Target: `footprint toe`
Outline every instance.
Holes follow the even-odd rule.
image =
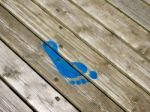
[[[87,80],[82,78],[82,79],[77,80],[73,80],[69,81],[69,84],[73,85],[77,85],[86,84],[88,81]]]
[[[94,71],[90,71],[89,76],[93,79],[97,79],[97,73]]]
[[[83,83],[81,84],[86,84],[88,82],[86,81],[88,80],[84,79],[79,80]]]
[[[76,84],[74,80],[69,81],[69,84],[74,85]]]
[[[76,83],[77,85],[81,85],[82,84],[81,80],[77,80]]]

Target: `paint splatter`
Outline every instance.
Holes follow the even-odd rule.
[[[58,54],[58,46],[54,41],[50,40],[48,41],[43,43],[42,45],[43,49],[47,54],[52,61],[55,66],[60,74],[64,79],[69,79],[68,83],[72,85],[77,85],[86,84],[88,82],[86,78],[84,77],[76,70]],[[88,72],[88,68],[83,64],[79,62],[72,62],[72,65],[78,69],[82,74],[84,74]],[[97,73],[94,71],[90,71],[89,74],[88,74],[91,79],[97,79]]]

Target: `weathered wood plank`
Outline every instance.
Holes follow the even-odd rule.
[[[90,83],[86,84],[87,85],[76,86],[72,86],[66,83],[64,79],[56,72],[56,70],[47,56],[43,51],[41,47],[42,41],[38,38],[19,22],[7,12],[1,8],[0,21],[0,37],[10,46],[25,60],[38,72],[50,83],[55,87],[65,96],[75,105],[82,111],[85,112],[94,112],[92,111],[99,112],[103,111],[106,112],[122,112],[122,110],[106,96],[94,86]],[[64,109],[64,106],[60,107]]]
[[[66,25],[77,35],[84,41],[100,54],[102,54],[119,68],[129,77],[135,82],[137,83],[144,89],[149,93],[150,93],[150,71],[150,64],[140,56],[136,54],[133,50],[128,47],[114,36],[114,35],[98,24],[89,17],[67,1],[57,1],[59,0],[52,1],[48,0],[50,1],[41,2],[40,0],[36,2],[38,2],[45,7],[50,12],[57,17],[61,21]],[[52,32],[55,32],[60,28],[55,24],[56,22],[51,21],[49,16],[48,16],[41,10],[28,1],[28,0],[24,2],[14,1],[10,2],[6,0],[1,3],[7,8],[32,30],[46,40],[46,37],[53,36]],[[49,29],[50,25],[55,30]],[[63,29],[60,35],[64,34],[64,30]],[[63,35],[67,38],[67,34]],[[32,20],[36,20],[37,21],[32,21]],[[70,39],[69,44],[71,40],[72,39]],[[68,56],[69,54],[65,55]],[[51,32],[51,34],[48,33]]]
[[[123,40],[131,46],[149,60],[150,60],[150,34],[149,32],[145,30],[133,21],[119,11],[108,3],[106,1],[102,0],[70,0],[73,2],[81,8],[92,16],[96,19],[106,27],[121,38]]]
[[[150,31],[150,9],[149,5],[145,3],[141,0],[105,0],[112,4],[123,12],[137,22],[148,30]]]
[[[123,72],[131,79],[138,84],[149,93],[150,93],[150,63],[149,63],[135,52],[118,39],[117,37],[96,22],[79,9],[67,1],[55,0],[45,0],[45,2],[42,2],[42,0],[33,0],[35,1],[43,7],[48,12],[52,14],[57,18],[71,30],[83,41],[93,48],[99,54],[104,56],[109,60]]]
[[[67,59],[71,61],[76,60],[80,62],[84,63],[88,66],[90,70],[96,70],[99,75],[99,79],[94,81],[93,82],[120,105],[124,108],[129,111],[134,110],[141,111],[141,109],[145,111],[149,110],[149,106],[145,106],[150,104],[148,98],[149,100],[149,96],[147,94],[137,87],[128,79],[124,76],[108,63],[108,62],[98,55],[87,46],[81,41],[77,38],[74,35],[64,28],[59,29],[59,24],[49,16],[47,15],[42,11],[30,2],[28,4],[32,5],[27,8],[31,7],[37,11],[39,16],[38,18],[33,14],[38,15],[34,13],[30,14],[29,12],[29,14],[33,16],[29,18],[32,19],[38,23],[33,23],[38,26],[40,23],[41,28],[35,26],[34,27],[36,28],[37,32],[33,29],[32,30],[36,32],[39,35],[46,40],[50,39],[50,38],[56,41],[62,46],[64,46],[60,49],[60,51]],[[21,26],[17,29],[13,27],[10,27],[15,25],[19,26],[17,22],[14,22],[9,23],[10,21],[15,21],[12,17],[8,17],[12,19],[7,20],[7,18],[8,14],[6,17],[1,16],[2,19],[8,22],[3,22],[1,23],[6,23],[9,25],[0,25],[3,26],[9,26],[9,28],[14,30],[16,32],[20,30]],[[8,39],[2,36],[4,40],[8,42],[8,43],[12,43],[11,46],[16,41],[12,42],[11,41],[11,35]],[[33,43],[33,40],[31,40],[32,36],[28,36],[28,41],[29,45]],[[0,30],[3,32],[2,35],[8,35],[8,34],[7,30]],[[29,33],[22,32],[18,32],[18,35],[24,34],[28,34]],[[43,22],[47,25],[48,25],[47,27],[43,27],[42,21]],[[57,37],[55,38],[53,34],[55,32],[57,32]],[[138,101],[134,101],[132,100],[138,97]],[[26,37],[22,38],[27,41]],[[53,30],[53,27],[57,28],[55,29],[57,30]],[[47,18],[47,20],[43,19],[41,18]],[[10,26],[11,23],[13,23],[14,24]],[[62,34],[58,34],[59,31]],[[25,4],[22,6],[26,6]],[[26,17],[27,16],[23,17],[26,18]],[[47,31],[46,29],[48,27]],[[42,19],[37,19],[40,18]],[[13,35],[15,34],[10,34]],[[46,35],[47,37],[44,36]]]
[[[42,79],[28,66],[18,57],[8,48],[0,41],[0,54],[3,54],[1,55],[0,56],[0,73],[1,77],[5,79],[24,99],[38,111],[41,112],[77,112],[77,110],[68,102],[55,90]],[[56,98],[60,99],[58,102]],[[11,95],[10,98],[12,98]],[[21,112],[21,111],[22,110],[18,111]]]
[[[32,110],[26,105],[25,105],[24,101],[23,103],[21,99],[20,101],[20,98],[13,93],[0,79],[0,112],[32,112]]]
[[[150,0],[144,0],[146,3],[150,4]]]

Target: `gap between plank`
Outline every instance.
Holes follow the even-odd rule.
[[[150,5],[147,1],[143,0],[141,0],[141,1],[150,6]]]
[[[67,26],[56,17],[51,14],[48,10],[40,6],[42,5],[39,4],[32,1],[34,0],[31,0],[31,1],[41,8],[41,9],[52,17],[59,23],[67,29],[72,33],[80,40],[85,44],[97,54],[102,57],[115,68],[120,72],[126,77],[132,81],[135,85],[139,87],[143,90],[150,96],[150,93],[143,87],[134,80],[135,79],[129,78],[131,77],[126,74],[128,73],[126,73],[118,67],[106,57],[96,49],[94,48],[90,45],[89,44],[89,43],[82,39],[79,35],[75,33]],[[93,85],[95,85],[95,87],[97,87],[98,89],[98,87],[90,81]],[[40,36],[35,35],[38,37]],[[108,93],[103,92],[106,94]],[[32,33],[34,33],[33,31]],[[67,60],[66,58],[65,60]],[[86,79],[88,79],[87,77]],[[102,89],[101,91],[103,91]],[[80,74],[80,71],[79,72]]]
[[[81,75],[89,81],[89,83],[90,83],[105,95],[113,102],[125,112],[127,112],[127,110],[121,105],[108,95],[105,91],[101,89],[95,84],[89,79],[91,78],[89,78],[84,75],[76,68],[72,65],[68,59],[64,58],[61,54],[57,52],[52,48],[50,48],[52,47],[48,45],[48,47],[54,51],[56,53],[62,58],[74,69],[78,72],[81,74],[79,75]],[[66,98],[62,93],[57,90],[57,88],[55,88],[55,86],[51,84],[43,77],[41,77],[43,76],[39,74],[41,73],[38,73],[32,66],[31,67],[29,63],[28,65],[28,62],[23,59],[16,51],[11,48],[12,47],[8,45],[4,42],[7,46],[9,46],[10,49],[14,52],[16,52],[14,53],[18,56],[29,66],[43,79],[50,85],[59,93],[70,103],[79,111],[81,112],[81,110],[80,110],[70,101],[68,101],[70,100]],[[38,38],[43,42],[46,42],[42,39],[35,33],[22,22],[14,15],[2,5],[3,8],[5,9],[14,17],[22,24],[30,31]],[[77,37],[78,38],[76,35],[77,34],[72,33]],[[56,17],[56,22],[57,20],[59,23],[59,19],[58,21]],[[54,18],[55,18],[55,17],[51,16]],[[80,40],[82,41],[81,38]],[[87,45],[86,42],[85,44]]]
[[[31,64],[27,64],[29,63],[25,61],[12,47],[11,49],[11,45],[10,47],[3,39],[2,40],[0,36],[0,39],[12,52],[13,50],[13,54],[14,53],[24,62],[35,72],[41,77],[39,78],[43,78],[41,79],[43,80],[47,83],[55,90],[57,91],[55,92],[58,92],[61,96],[62,94],[62,98],[63,96],[74,108],[75,106],[75,110],[76,109],[80,112],[82,111],[80,110],[70,101],[59,91],[58,91],[56,87],[50,83],[43,77],[41,76],[43,75],[41,75],[31,66],[29,65]],[[28,106],[34,110],[34,112],[38,112],[32,105],[28,104],[26,100],[23,98],[22,97],[16,90],[12,87],[11,86],[7,81],[0,76],[0,79],[4,81],[8,86],[10,88],[11,88],[12,91],[16,93],[18,97],[22,99],[27,105],[30,105]],[[26,26],[25,27],[28,29]]]
[[[6,84],[7,87],[20,99],[21,99],[21,101],[25,103],[33,112],[38,112],[35,108],[26,101],[27,100],[23,98],[22,95],[17,92],[4,78],[1,77],[3,76],[0,76],[0,80],[5,84]],[[0,40],[7,46],[1,39]]]
[[[115,8],[126,16],[136,23],[144,29],[150,33],[150,31],[145,27],[139,23],[131,17],[124,12],[120,9],[111,3],[107,0],[105,0],[105,1]]]
[[[129,47],[130,48],[139,55],[143,58],[150,63],[150,60],[144,56],[144,55],[139,52],[137,51],[139,50],[137,50],[124,40],[120,37],[122,36],[117,35],[116,33],[106,26],[101,22],[89,13],[85,11],[82,7],[79,6],[71,0],[67,0],[74,5],[82,11],[89,16],[99,24],[104,27],[104,28],[110,32],[115,36],[122,42],[126,44],[125,45]],[[40,7],[41,7],[41,6],[40,5]],[[142,26],[142,28],[143,28],[143,27]],[[147,31],[147,30],[146,29],[146,31]],[[148,30],[148,32],[149,32],[149,31]]]

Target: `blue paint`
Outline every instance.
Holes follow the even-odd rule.
[[[54,41],[50,40],[48,41],[43,43],[42,46],[44,50],[52,61],[55,66],[60,74],[63,78],[68,78],[70,79],[68,83],[72,85],[77,85],[86,84],[88,82],[87,79],[86,79],[76,70],[67,62],[60,56],[59,55],[57,52],[58,52],[58,47],[56,43]],[[88,71],[88,68],[83,64],[79,62],[72,62],[72,63],[80,72],[84,74],[85,73]],[[89,73],[89,77],[93,79],[97,79],[97,75],[95,71],[90,71]]]
[[[88,69],[84,64],[77,62],[72,62],[73,65],[83,73],[86,73]]]
[[[89,76],[93,79],[97,79],[97,73],[94,71],[90,71]]]

